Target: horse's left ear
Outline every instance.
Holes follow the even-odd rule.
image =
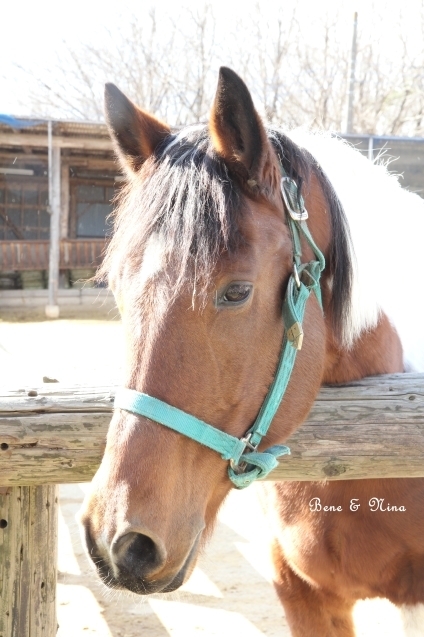
[[[231,169],[247,180],[254,182],[261,181],[266,152],[269,144],[262,122],[254,107],[251,95],[247,87],[241,78],[229,68],[220,67],[218,86],[210,118],[209,128],[214,148]]]
[[[108,128],[123,169],[130,175],[137,172],[146,159],[153,154],[158,145],[171,133],[167,125],[139,108],[132,102],[113,84],[107,83],[105,87],[105,112]]]

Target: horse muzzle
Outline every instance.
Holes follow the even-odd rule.
[[[183,560],[179,560],[177,568],[170,565],[171,561],[163,543],[145,532],[130,530],[114,538],[109,548],[100,540],[96,542],[91,535],[88,524],[84,524],[86,545],[89,556],[94,564],[101,579],[106,586],[116,589],[125,589],[137,594],[144,595],[171,592],[179,588],[191,573],[194,567],[202,530],[197,534]]]

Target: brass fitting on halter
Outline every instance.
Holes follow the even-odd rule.
[[[295,322],[287,331],[287,339],[296,350],[301,350],[303,342],[303,335],[304,335],[302,326],[300,322]]]

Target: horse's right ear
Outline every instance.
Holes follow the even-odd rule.
[[[233,171],[239,174],[249,182],[255,184],[263,179],[263,172],[270,150],[270,145],[260,118],[255,109],[250,92],[241,78],[229,68],[221,67],[216,94],[210,117],[209,128],[213,146],[217,152]]]
[[[114,146],[124,170],[130,175],[138,171],[143,163],[155,150],[160,143],[171,133],[167,125],[136,106],[112,83],[106,83],[105,88],[105,109],[106,121]]]

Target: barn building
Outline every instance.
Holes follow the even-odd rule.
[[[108,216],[112,209],[111,200],[123,180],[115,163],[111,143],[105,125],[100,123],[57,121],[40,121],[0,115],[0,307],[12,306],[45,305],[53,317],[60,305],[92,303],[94,298],[100,303],[107,292],[95,288],[90,280],[101,260],[108,233]]]

